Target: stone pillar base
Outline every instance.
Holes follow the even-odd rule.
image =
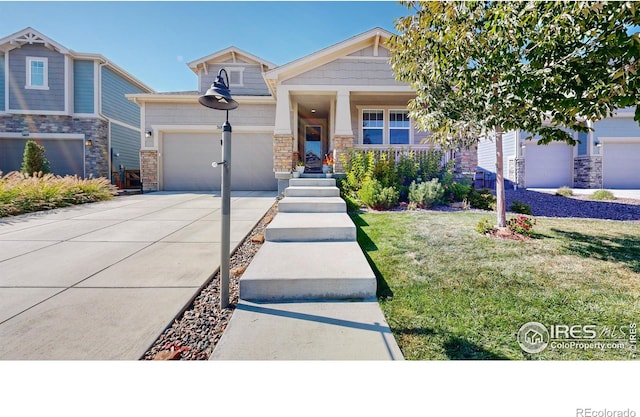
[[[158,170],[158,154],[157,150],[140,150],[141,168],[141,179],[144,192],[149,191],[159,191]]]
[[[349,154],[354,147],[355,143],[355,136],[351,135],[334,135],[333,139],[334,143],[334,173],[344,173],[346,165],[348,162]]]
[[[294,139],[293,135],[273,135],[273,171],[278,173],[287,172],[291,172],[294,166],[297,161],[294,161]]]
[[[580,156],[575,158],[574,159],[574,182],[573,186],[576,188],[600,188],[602,185],[602,156]]]

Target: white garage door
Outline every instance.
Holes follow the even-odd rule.
[[[162,159],[162,173],[163,189],[167,191],[205,191],[220,190],[221,182],[221,167],[213,168],[210,163],[223,160],[220,140],[221,134],[179,133],[164,133],[161,151]],[[232,140],[231,189],[236,191],[243,190],[277,190],[277,183],[273,171],[273,149],[272,138],[270,134],[244,133],[237,133],[233,132]]]
[[[525,184],[527,188],[555,188],[565,186],[573,187],[573,147],[563,143],[552,143],[548,145],[527,144],[525,151]]]
[[[68,175],[73,175],[84,176],[84,144],[82,139],[68,139],[8,138],[0,138],[0,170],[5,174],[12,171],[19,171],[21,168],[24,151],[27,140],[33,140],[41,145],[45,148],[45,155],[50,165],[50,171],[54,174],[63,176]]]
[[[640,188],[640,143],[609,143],[605,142],[603,146],[603,173],[604,187],[614,189],[623,189]]]

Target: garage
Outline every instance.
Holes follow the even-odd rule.
[[[633,141],[619,142],[603,140],[602,152],[603,158],[603,174],[604,188],[615,189],[636,189],[640,188],[640,137]]]
[[[564,186],[572,187],[573,183],[573,147],[563,143],[552,143],[548,145],[527,144],[525,151],[525,186],[528,188],[556,188]]]
[[[220,190],[221,180],[221,167],[215,168],[211,166],[212,162],[222,160],[222,152],[220,140],[221,134],[201,133],[170,133],[166,132],[162,135],[161,148],[161,189],[168,191],[207,191]],[[267,133],[234,133],[232,135],[232,147],[231,190],[236,191],[250,191],[277,190],[277,183],[273,171],[273,143],[271,135]]]
[[[84,145],[82,139],[61,139],[49,138],[45,139],[31,138],[0,138],[0,170],[4,173],[20,170],[22,163],[25,146],[28,140],[33,140],[41,145],[45,147],[45,155],[50,164],[50,171],[54,174],[63,176],[68,175],[73,175],[84,176]]]

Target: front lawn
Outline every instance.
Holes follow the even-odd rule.
[[[565,360],[586,359],[629,359],[635,357],[628,344],[622,349],[548,348],[539,354],[524,353],[517,342],[516,335],[523,324],[534,321],[546,325],[597,325],[598,339],[629,339],[629,325],[640,320],[640,224],[610,221],[539,218],[535,230],[539,235],[527,241],[504,240],[481,235],[474,230],[481,218],[494,219],[495,214],[471,212],[409,212],[396,212],[351,214],[358,228],[358,240],[378,276],[378,294],[381,306],[405,358],[416,360],[449,359],[539,359]]]

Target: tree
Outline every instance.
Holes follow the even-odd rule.
[[[21,172],[32,176],[35,173],[50,173],[49,163],[45,155],[45,148],[34,141],[30,140],[27,141],[23,155],[23,160],[21,168]]]
[[[496,148],[496,186],[498,227],[506,227],[503,167],[502,132],[519,129],[542,136],[541,143],[557,140],[576,145],[567,129],[582,132],[588,131],[587,120],[596,120],[610,114],[617,107],[638,103],[638,85],[635,71],[639,39],[637,34],[627,34],[626,29],[639,21],[635,3],[612,4],[559,2],[509,2],[471,1],[417,2],[404,2],[414,14],[398,19],[396,24],[399,34],[390,39],[391,61],[397,80],[409,83],[416,91],[416,97],[409,105],[411,116],[418,128],[433,132],[432,140],[446,146],[469,146],[483,137],[494,137]]]

